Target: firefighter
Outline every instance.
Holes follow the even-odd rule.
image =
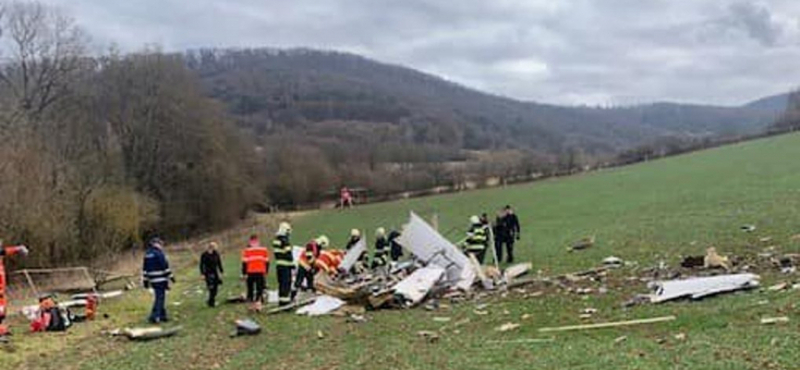
[[[275,261],[277,274],[279,302],[280,307],[291,303],[292,277],[294,266],[292,247],[289,240],[292,229],[288,222],[281,222],[276,233],[276,235],[272,242],[272,246],[275,257]]]
[[[376,230],[376,236],[374,256],[372,261],[371,268],[373,269],[386,266],[388,265],[388,261],[387,257],[389,250],[389,244],[384,227],[381,227]]]
[[[402,247],[397,240],[401,236],[400,232],[396,230],[392,230],[388,235],[388,239],[390,247],[391,260],[397,262],[399,258],[403,256],[403,252]]]
[[[154,324],[161,323],[169,321],[166,309],[166,291],[170,289],[170,283],[175,281],[165,254],[163,250],[163,242],[160,238],[156,237],[148,241],[148,246],[143,259],[143,284],[145,288],[152,288],[154,293],[154,300],[151,312],[148,321]]]
[[[24,245],[12,246],[3,246],[0,240],[0,339],[10,333],[8,327],[3,324],[8,308],[8,303],[6,295],[6,278],[4,264],[4,258],[9,256],[18,255],[28,255],[28,249]]]
[[[316,272],[316,261],[323,249],[327,248],[329,244],[328,236],[322,235],[317,238],[307,243],[303,252],[299,258],[297,275],[292,293],[292,300],[300,289],[314,291],[314,275]],[[307,283],[305,287],[303,287],[303,282]]]
[[[220,276],[224,273],[220,255],[217,250],[219,246],[214,242],[210,242],[207,249],[201,256],[199,267],[201,276],[205,282],[208,290],[208,296],[207,305],[210,307],[215,307],[218,288],[222,283]]]
[[[466,253],[474,255],[478,262],[482,264],[484,260],[488,241],[487,230],[480,217],[475,215],[470,217],[470,227],[463,245]]]
[[[344,258],[344,253],[339,250],[322,250],[319,256],[315,262],[315,266],[317,271],[326,273],[331,277],[336,277],[339,272],[339,266]]]
[[[359,256],[357,261],[350,271],[351,274],[359,274],[363,273],[367,271],[368,263],[367,251],[365,249]],[[346,245],[346,250],[348,251],[351,249],[361,241],[361,234],[360,230],[356,229],[351,229],[350,236]]]
[[[242,278],[246,280],[247,292],[247,300],[250,304],[249,310],[258,311],[262,310],[264,292],[266,285],[266,278],[269,268],[269,253],[266,247],[262,246],[257,235],[252,235],[249,240],[248,245],[242,252]]]

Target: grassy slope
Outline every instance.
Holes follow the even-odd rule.
[[[552,294],[537,298],[488,298],[490,316],[475,316],[472,302],[433,312],[421,310],[375,312],[367,324],[350,324],[339,318],[308,319],[291,315],[258,317],[266,331],[258,337],[227,339],[233,319],[246,315],[242,306],[205,309],[196,290],[200,282],[193,269],[185,274],[170,300],[183,302],[172,310],[178,322],[187,328],[181,336],[159,342],[139,344],[84,335],[99,332],[101,326],[111,326],[142,319],[148,303],[144,293],[106,306],[112,317],[58,337],[54,348],[69,346],[63,361],[37,355],[40,337],[17,336],[17,353],[0,357],[0,363],[29,367],[149,369],[165,366],[173,368],[324,368],[349,369],[382,367],[404,369],[451,368],[465,369],[596,368],[693,368],[716,369],[747,368],[790,368],[800,362],[797,304],[798,291],[785,293],[755,292],[722,296],[699,302],[679,302],[623,310],[619,304],[636,292],[645,292],[644,282],[635,290],[611,290],[609,294],[587,296]],[[518,260],[530,260],[546,274],[571,271],[596,265],[602,258],[612,254],[648,267],[660,260],[675,265],[682,253],[699,254],[709,245],[716,245],[722,253],[756,253],[766,246],[757,239],[769,235],[782,252],[799,252],[800,243],[788,241],[800,228],[800,134],[752,142],[624,168],[527,185],[366,206],[345,212],[323,212],[306,215],[295,223],[295,244],[323,231],[337,244],[342,243],[351,226],[371,230],[380,225],[399,226],[411,209],[426,217],[438,212],[442,231],[463,226],[469,214],[493,210],[507,203],[514,204],[523,223],[523,238],[518,247]],[[557,334],[554,343],[487,345],[485,340],[539,337],[536,328],[578,323],[578,311],[586,306],[600,309],[593,322],[674,314],[680,318],[675,322],[651,326]],[[597,246],[581,253],[565,253],[566,243],[589,234],[597,234]],[[787,325],[770,327],[757,324],[760,317],[786,314],[793,320]],[[416,337],[416,331],[442,329],[442,340],[432,345]],[[492,330],[504,322],[522,322],[520,330],[503,333]],[[222,294],[238,292],[242,286],[229,274]],[[743,234],[737,229],[746,222],[758,225],[757,233]],[[236,257],[231,255],[226,264],[230,272],[236,272]],[[433,316],[453,317],[450,325],[435,322]],[[455,328],[452,322],[468,318],[471,322]],[[687,341],[674,340],[676,333],[686,333]],[[615,345],[614,339],[623,334],[629,338]],[[768,275],[767,285],[778,277]],[[462,237],[455,231],[450,239]],[[326,335],[318,340],[318,330]]]

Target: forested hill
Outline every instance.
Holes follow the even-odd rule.
[[[378,62],[352,54],[304,49],[266,49],[220,50],[205,49],[187,52],[187,62],[200,76],[210,95],[224,102],[241,124],[265,135],[323,121],[368,122],[388,123],[401,128],[405,138],[415,143],[465,149],[495,149],[520,148],[541,153],[558,153],[570,148],[578,148],[588,154],[609,154],[663,137],[727,136],[760,132],[770,124],[783,109],[778,100],[733,107],[662,103],[616,108],[568,107],[520,101],[479,92],[412,69]]]

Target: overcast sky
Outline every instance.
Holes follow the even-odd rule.
[[[115,43],[124,50],[136,50],[147,44],[157,44],[168,50],[207,47],[311,47],[354,52],[378,60],[419,69],[471,87],[519,99],[566,104],[626,104],[666,100],[733,105],[800,86],[800,0],[741,1],[710,0],[284,0],[44,0],[63,8],[85,28],[99,46]]]

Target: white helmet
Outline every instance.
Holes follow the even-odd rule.
[[[287,222],[281,222],[279,225],[276,235],[281,236],[287,236],[291,233],[292,229],[291,225]]]
[[[384,237],[386,233],[385,228],[381,227],[380,227],[376,229],[376,237]]]
[[[353,237],[360,237],[361,235],[361,233],[359,229],[352,229],[350,233],[350,236]]]
[[[481,222],[481,221],[479,217],[480,216],[474,215],[470,217],[470,223],[474,225],[476,224],[480,224]]]
[[[316,239],[316,243],[321,247],[323,248],[327,248],[328,247],[330,242],[328,237],[324,235],[321,235]]]

